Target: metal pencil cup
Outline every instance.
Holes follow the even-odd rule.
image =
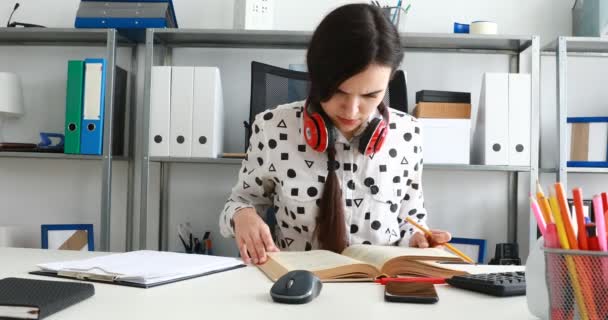
[[[394,24],[398,31],[402,32],[405,31],[405,27],[404,29],[407,14],[406,10],[403,8],[398,6],[395,6],[391,7],[383,7],[382,9],[386,18]]]
[[[549,311],[550,319],[560,320],[571,319],[581,319],[585,320],[608,319],[608,252],[550,249],[545,248],[546,276],[549,298]]]

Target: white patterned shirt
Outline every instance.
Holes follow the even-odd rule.
[[[328,172],[328,158],[326,153],[317,152],[307,145],[302,134],[304,101],[279,106],[258,114],[252,126],[252,134],[247,155],[243,161],[238,180],[220,216],[220,227],[222,235],[226,237],[234,236],[233,215],[242,208],[254,208],[263,218],[268,207],[274,209],[277,223],[274,236],[278,247],[282,250],[299,251],[317,249],[319,245],[313,235],[319,210],[318,206]],[[408,215],[426,228],[426,217],[421,180],[423,165],[420,124],[416,118],[402,112],[389,108],[389,131],[382,149],[373,156],[363,156],[358,149],[360,135],[356,135],[349,141],[336,129],[336,172],[343,194],[345,222],[349,244],[399,245],[408,246],[411,235],[418,230],[404,220]]]

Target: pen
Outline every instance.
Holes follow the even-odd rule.
[[[391,20],[391,22],[395,22],[396,20],[397,14],[400,12],[397,12],[401,9],[402,1],[403,0],[398,0],[397,7],[396,5],[395,11]]]
[[[444,245],[451,251],[460,257],[464,260],[472,264],[476,264],[475,263],[471,258],[467,256],[459,250],[452,246],[452,245],[448,243],[444,243],[441,245]],[[431,232],[423,227],[417,223],[412,219],[409,216],[404,219],[419,229],[425,234],[432,237],[433,236],[432,232]]]
[[[384,278],[376,279],[375,282],[384,285],[389,282],[393,282],[416,283],[420,283],[425,282],[423,283],[441,284],[445,284],[445,278],[436,278],[414,277],[403,277],[391,278],[388,277]]]

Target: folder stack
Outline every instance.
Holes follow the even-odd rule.
[[[469,92],[455,92],[424,90],[416,93],[416,106],[413,113],[415,117],[419,119],[423,127],[423,137],[425,149],[425,163],[460,164],[469,164],[470,160],[471,101]]]
[[[167,66],[154,66],[152,70],[150,106],[149,154],[153,157],[202,158],[215,158],[220,157],[223,151],[223,96],[219,69],[215,67]]]
[[[71,154],[102,155],[103,151],[103,141],[105,106],[106,59],[90,59],[68,61],[68,70],[66,100],[65,141],[64,153]],[[117,66],[115,70],[114,92],[113,103],[114,107],[113,118],[113,155],[125,155],[125,129],[126,93],[128,75],[125,70]]]
[[[608,167],[608,117],[567,117],[568,129],[568,137],[566,150],[570,150],[570,156],[566,166],[573,167]]]
[[[478,110],[476,127],[474,131],[474,140],[472,153],[473,163],[487,165],[530,166],[531,102],[531,74],[485,73],[482,85]]]

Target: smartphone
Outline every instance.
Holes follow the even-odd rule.
[[[384,296],[386,301],[393,302],[427,303],[428,304],[438,302],[439,299],[434,286],[432,283],[418,283],[396,282],[388,282],[385,286],[385,291]]]

